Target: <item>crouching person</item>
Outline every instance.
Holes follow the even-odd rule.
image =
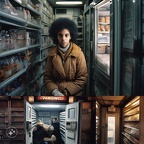
[[[40,120],[38,120],[38,121],[35,128],[34,127],[33,134],[33,144],[54,144],[54,141],[56,141],[56,138],[53,134],[54,129],[53,126],[45,124]]]

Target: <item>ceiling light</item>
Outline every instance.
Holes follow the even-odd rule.
[[[95,1],[92,1],[90,4],[90,6],[95,6],[96,5]]]
[[[61,106],[59,105],[39,105],[39,107],[48,108],[59,108]]]
[[[106,0],[104,0],[102,1],[96,5],[98,8],[104,7],[104,6],[109,4],[110,6],[110,1]]]
[[[82,1],[59,1],[61,2],[56,2],[56,4],[61,5],[71,5],[78,4],[82,4]]]

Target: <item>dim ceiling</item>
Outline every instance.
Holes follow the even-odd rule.
[[[124,103],[131,97],[125,96],[96,96],[96,100],[100,105],[105,106],[111,106],[109,105],[119,106],[124,105]]]
[[[50,5],[54,8],[67,8],[71,7],[78,8],[83,8],[85,3],[86,3],[86,0],[46,0],[49,1],[47,2],[51,4]],[[81,1],[84,3],[81,5],[56,5],[56,1]]]

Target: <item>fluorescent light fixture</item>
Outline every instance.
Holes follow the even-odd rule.
[[[108,0],[104,0],[102,1],[96,5],[99,9],[100,8],[108,4],[110,5],[110,1]]]
[[[39,105],[39,107],[48,108],[59,108],[61,106],[59,105]]]
[[[82,4],[82,1],[60,1],[56,2],[56,4],[61,5],[71,5],[78,4]]]

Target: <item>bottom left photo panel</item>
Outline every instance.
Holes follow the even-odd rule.
[[[0,96],[0,144],[90,144],[93,138],[92,124],[93,108],[94,101],[86,99],[80,98],[76,99],[75,97],[68,97],[38,96],[30,96],[22,97],[14,96],[10,97],[4,96]]]

